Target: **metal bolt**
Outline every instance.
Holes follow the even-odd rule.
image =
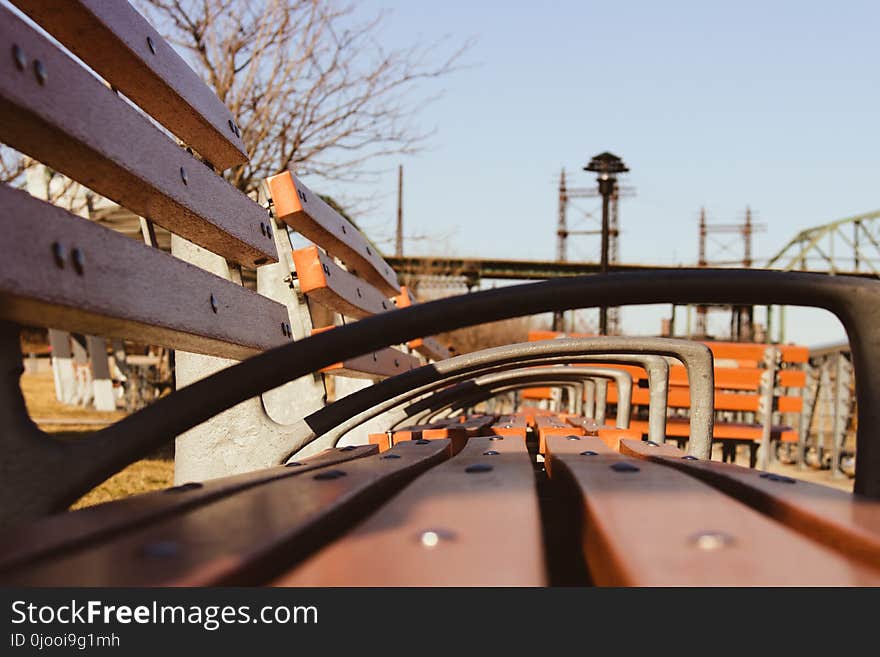
[[[78,275],[83,275],[84,271],[85,257],[83,252],[78,248],[74,248],[71,253],[73,265],[74,269]]]
[[[186,171],[184,167],[180,167],[180,174],[182,182],[186,185],[188,185],[188,177]]]
[[[40,85],[45,85],[48,75],[45,67],[41,60],[34,60],[33,66],[35,75]]]
[[[272,231],[271,226],[270,224],[266,224],[265,234],[267,238],[272,238]]]
[[[372,255],[372,252],[369,246],[368,247],[367,245],[366,250],[367,255]]]
[[[261,222],[260,223],[260,228],[261,232],[265,237],[266,233],[266,227],[265,223]]]
[[[647,440],[649,441],[645,441],[647,446],[654,447],[659,447],[659,444],[653,441]]]
[[[327,264],[323,263],[322,264],[322,268],[325,274],[325,275],[329,276],[330,274],[329,268]]]
[[[172,493],[186,492],[190,490],[194,490],[199,489],[203,487],[203,483],[193,482],[189,482],[181,485],[176,486],[166,489],[165,492]]]
[[[352,445],[342,447],[338,449],[344,452],[348,452],[352,451],[356,449],[356,446]]]
[[[330,470],[323,472],[319,473],[314,476],[314,479],[319,480],[331,480],[340,478],[346,476],[345,472],[341,470]]]
[[[569,436],[566,438],[570,441],[579,441],[580,439],[580,437],[576,436]]]
[[[343,224],[341,227],[343,234],[347,234],[347,230],[345,225]]]
[[[58,267],[63,269],[65,265],[66,253],[64,247],[59,242],[54,242],[51,247],[53,258],[55,263]]]
[[[298,467],[303,465],[301,462],[293,461],[285,464],[285,467]]]
[[[691,455],[686,455],[681,457],[683,461],[684,460],[700,460],[696,457]]]
[[[413,442],[418,445],[424,445],[429,444],[430,441],[424,439],[414,440]]]
[[[282,334],[286,336],[287,336],[286,325],[284,322],[281,322],[281,326]]]
[[[382,456],[381,455],[380,459],[400,459],[401,457],[400,455],[396,454],[387,454]]]
[[[386,301],[383,300],[381,303],[383,309],[387,310],[387,306]]]
[[[286,333],[286,334],[288,338],[292,338],[292,332],[291,327],[289,323],[285,323]]]
[[[597,452],[589,450],[583,452],[581,452],[580,455],[585,456],[597,456],[598,454]]]
[[[233,135],[236,135],[236,127],[232,119],[228,119],[228,125]]]
[[[394,364],[395,368],[398,368],[399,366],[399,361],[396,357],[394,360]]]
[[[466,467],[465,470],[466,473],[484,473],[489,472],[493,470],[493,466],[487,464],[477,463]]]
[[[169,558],[177,555],[178,551],[178,545],[172,541],[159,541],[143,546],[142,551],[143,555],[152,558]]]
[[[690,537],[690,542],[698,549],[706,551],[714,551],[733,544],[735,541],[732,536],[719,531],[708,531],[701,532]]]
[[[27,63],[27,58],[22,48],[16,44],[14,44],[12,49],[13,57],[16,67],[20,71],[24,71],[26,67]]]
[[[792,478],[787,476],[770,473],[762,473],[759,477],[767,479],[771,481],[791,484],[795,484],[796,480]]]
[[[419,542],[426,548],[431,549],[435,548],[441,541],[451,541],[455,539],[455,534],[451,531],[440,529],[424,530],[418,537]]]
[[[608,467],[615,471],[623,473],[636,472],[640,471],[639,467],[627,462],[617,462]]]
[[[357,294],[359,298],[362,298],[362,293],[360,288],[358,286],[356,289]]]
[[[210,303],[212,311],[216,314],[218,311],[218,301],[215,295],[212,293],[210,296]]]
[[[502,436],[492,436],[488,439],[491,441],[495,441],[502,440],[505,438]]]
[[[151,36],[147,36],[146,41],[151,53],[155,55],[156,53],[155,45]]]
[[[500,455],[499,454],[499,452],[494,450],[490,450],[483,452],[483,455],[490,456]]]

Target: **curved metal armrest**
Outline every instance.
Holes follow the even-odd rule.
[[[37,430],[27,418],[23,401],[9,403],[0,410],[0,422],[7,432],[7,453],[0,470],[0,507],[6,520],[38,515],[63,508],[111,474],[191,428],[245,400],[334,363],[423,336],[510,318],[579,308],[660,303],[758,305],[798,305],[828,309],[842,321],[849,338],[857,381],[858,419],[855,492],[880,498],[880,446],[872,435],[880,423],[880,313],[880,283],[863,279],[802,273],[753,270],[684,270],[674,271],[623,272],[595,276],[571,277],[501,288],[424,303],[378,315],[265,352],[186,387],[90,437],[73,442],[56,440]],[[20,395],[18,379],[22,370],[21,361],[16,365],[5,350],[3,392]],[[5,329],[5,343],[17,332]]]
[[[436,393],[425,399],[410,406],[409,410],[418,413],[427,411],[433,414],[442,409],[460,407],[459,403],[478,391],[482,393],[489,392],[495,387],[523,383],[535,385],[547,382],[558,383],[574,381],[579,382],[586,379],[599,378],[615,381],[620,391],[620,402],[618,406],[616,424],[618,428],[628,428],[631,409],[632,385],[632,376],[626,371],[609,368],[556,365],[558,366],[534,367],[511,370],[476,377]]]

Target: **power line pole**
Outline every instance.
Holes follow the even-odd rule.
[[[399,164],[398,173],[398,192],[397,215],[395,254],[398,258],[403,256],[403,166]]]
[[[557,261],[564,262],[567,260],[567,240],[568,236],[567,223],[567,208],[568,198],[566,184],[565,170],[562,168],[560,176],[558,204],[557,250]],[[553,313],[553,331],[564,331],[564,312],[558,311]]]

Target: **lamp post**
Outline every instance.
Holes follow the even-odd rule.
[[[584,170],[596,173],[599,193],[602,197],[602,222],[600,272],[604,274],[608,272],[609,240],[610,229],[609,224],[609,202],[615,192],[617,184],[617,174],[630,171],[619,157],[609,152],[603,152],[593,157]],[[601,335],[607,335],[607,307],[603,306],[600,309],[600,320],[599,331]]]

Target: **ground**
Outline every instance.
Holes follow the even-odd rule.
[[[124,412],[103,412],[62,404],[56,400],[52,373],[24,374],[21,380],[22,389],[30,415],[41,428],[48,432],[72,436],[84,435],[118,420],[124,416]],[[152,458],[136,462],[115,475],[82,497],[70,508],[81,508],[149,491],[169,487],[173,482],[173,460],[169,458]]]

